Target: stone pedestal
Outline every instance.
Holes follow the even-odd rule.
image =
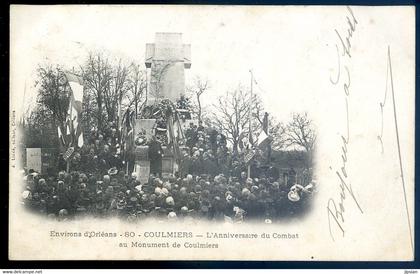
[[[163,153],[162,162],[162,176],[165,178],[175,173],[175,167],[176,163],[172,150],[166,146],[162,146]]]
[[[137,175],[137,177],[140,181],[142,184],[146,184],[149,178],[150,172],[150,162],[148,156],[149,147],[147,146],[137,146],[135,150],[135,164],[134,171]]]
[[[150,174],[150,161],[136,161],[135,164],[135,171],[134,171],[137,175],[137,177],[139,180],[141,184],[147,184]]]
[[[146,183],[150,175],[150,160],[148,156],[149,146],[137,146],[135,150],[135,171],[137,174],[137,178],[139,178],[141,183]],[[174,157],[172,149],[166,146],[162,146],[163,153],[162,162],[162,177],[167,178],[171,177],[177,170],[178,172],[178,167]]]

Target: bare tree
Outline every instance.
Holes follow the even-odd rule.
[[[201,97],[203,93],[207,91],[210,87],[210,83],[209,80],[200,78],[201,77],[195,77],[193,81],[193,85],[192,86],[187,88],[187,91],[192,94],[195,98],[197,103],[197,116],[199,121],[203,120],[202,119],[202,112]]]
[[[104,90],[104,103],[107,114],[108,122],[117,122],[117,117],[121,117],[121,108],[118,108],[122,101],[123,96],[126,94],[129,88],[128,77],[128,67],[122,64],[121,58],[115,67],[111,67],[112,71],[111,78]]]
[[[96,101],[97,110],[95,115],[97,120],[98,129],[103,129],[103,123],[105,116],[103,112],[104,98],[106,90],[110,85],[111,80],[112,82],[112,69],[109,63],[108,58],[99,53],[90,53],[87,61],[85,66],[81,68],[83,72],[84,79],[88,92],[92,92]]]
[[[233,148],[233,152],[236,153],[246,148],[245,142],[250,143],[250,145],[255,146],[257,141],[258,136],[263,130],[267,133],[271,140],[271,147],[277,150],[283,149],[287,144],[286,126],[279,122],[265,111],[261,99],[257,94],[253,94],[251,99],[250,92],[240,87],[235,90],[227,93],[223,96],[218,98],[217,103],[212,105],[211,111],[205,111],[210,115],[204,119],[206,124],[214,127],[226,135]],[[251,124],[251,141],[249,138],[250,122]],[[264,123],[264,116],[266,116],[267,121]],[[251,110],[251,118],[249,113]]]
[[[269,120],[269,135],[271,138],[271,148],[278,151],[284,149],[287,145],[287,137],[286,133],[287,131],[287,127],[282,123],[271,117]]]
[[[96,111],[95,115],[97,119],[98,128],[102,130],[104,125],[103,122],[106,121],[116,123],[118,118],[121,117],[121,110],[120,106],[123,98],[130,88],[129,75],[129,67],[122,62],[121,58],[117,61],[111,59],[101,53],[92,53],[89,55],[85,66],[81,68],[83,72],[87,92],[91,93],[95,99],[96,103],[95,105]]]
[[[144,98],[147,85],[146,80],[146,71],[141,69],[140,65],[132,63],[129,68],[130,68],[130,72],[128,77],[129,87],[128,91],[125,95],[128,102],[125,106],[125,109],[134,106],[135,113],[136,117],[145,102]]]
[[[43,124],[37,123],[41,128],[49,124],[56,130],[58,126],[64,133],[69,99],[69,88],[64,71],[60,66],[54,67],[50,65],[39,66],[37,70],[37,79],[35,85],[38,89],[37,101],[38,105],[34,111],[40,113],[40,117],[44,117],[41,122]],[[31,117],[38,116],[36,115]]]
[[[289,146],[295,146],[300,147],[304,149],[310,153],[313,151],[316,138],[315,130],[312,122],[308,117],[306,112],[302,114],[300,113],[293,113],[292,117],[292,121],[289,122],[287,126],[286,137],[286,141]]]
[[[251,99],[250,98],[250,92],[239,87],[233,91],[227,92],[226,95],[218,98],[217,104],[213,104],[213,113],[211,119],[213,126],[226,135],[227,140],[232,144],[233,152],[234,154],[238,153],[241,138],[249,132],[249,115]]]

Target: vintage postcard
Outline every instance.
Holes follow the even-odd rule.
[[[415,6],[281,6],[45,5],[11,5],[10,10],[10,185],[9,260],[179,260],[412,261],[414,257],[415,34]]]

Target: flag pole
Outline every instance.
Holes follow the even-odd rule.
[[[70,127],[70,140],[71,140],[68,148],[67,149],[71,148],[70,147],[73,143],[73,125],[72,114],[71,97],[70,100],[69,104],[70,112]],[[66,171],[68,174],[70,170],[70,157],[69,157],[66,162],[67,162]]]
[[[251,74],[250,93],[249,111],[248,115],[249,123],[249,150],[251,150],[251,137],[251,119],[252,115],[251,114],[252,110],[251,105],[252,105],[253,87],[253,77],[252,70],[249,70],[250,74]],[[248,163],[247,170],[247,178],[251,178],[251,159]]]

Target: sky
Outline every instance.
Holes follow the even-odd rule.
[[[60,64],[68,68],[77,67],[84,62],[89,51],[105,51],[111,55],[144,64],[145,43],[154,43],[155,32],[183,32],[183,42],[191,44],[192,68],[186,71],[186,85],[191,84],[193,78],[198,76],[210,80],[211,88],[203,96],[204,105],[211,105],[218,96],[240,85],[248,89],[250,85],[250,70],[252,70],[257,83],[254,87],[254,92],[260,95],[267,110],[280,120],[288,119],[291,112],[310,111],[311,100],[315,99],[310,81],[299,81],[308,73],[319,73],[310,63],[319,63],[317,51],[326,47],[319,41],[322,30],[310,31],[322,17],[313,10],[304,7],[287,13],[287,7],[280,8],[264,7],[241,7],[197,6],[193,7],[179,6],[164,7],[160,6],[58,6],[39,7],[19,6],[12,8],[11,46],[13,63],[18,64],[19,78],[15,85],[20,92],[26,88],[24,98],[26,107],[33,105],[37,90],[33,88],[35,70],[38,64],[47,63]],[[322,73],[328,71],[324,67]]]
[[[326,99],[335,100],[339,94],[326,95],[331,85],[329,80],[337,65],[335,45],[338,41],[334,29],[346,33],[348,11],[345,7],[299,6],[165,6],[72,5],[35,6],[16,5],[11,7],[11,86],[16,98],[24,98],[17,102],[22,110],[34,105],[37,90],[33,88],[36,65],[45,63],[60,64],[69,69],[79,66],[85,61],[89,51],[103,51],[111,55],[144,64],[145,44],[154,42],[155,32],[182,32],[184,43],[191,44],[192,69],[186,70],[186,85],[190,84],[195,76],[210,80],[211,88],[202,96],[203,105],[210,105],[216,102],[217,97],[241,85],[248,89],[250,85],[250,68],[258,84],[254,86],[254,92],[260,96],[267,111],[281,121],[289,120],[292,112],[307,112],[312,119],[322,119],[323,103]],[[366,58],[360,60],[365,67],[372,66],[383,59],[382,52],[370,46],[369,40],[374,39],[378,45],[385,45],[388,40],[398,42],[412,41],[411,26],[403,30],[392,22],[405,22],[404,13],[394,13],[393,21],[386,16],[387,8],[361,9],[353,8],[359,16],[359,43],[353,43],[352,50],[371,54],[372,62],[365,62]],[[413,59],[401,43],[401,47],[394,46],[393,51],[409,60]]]

